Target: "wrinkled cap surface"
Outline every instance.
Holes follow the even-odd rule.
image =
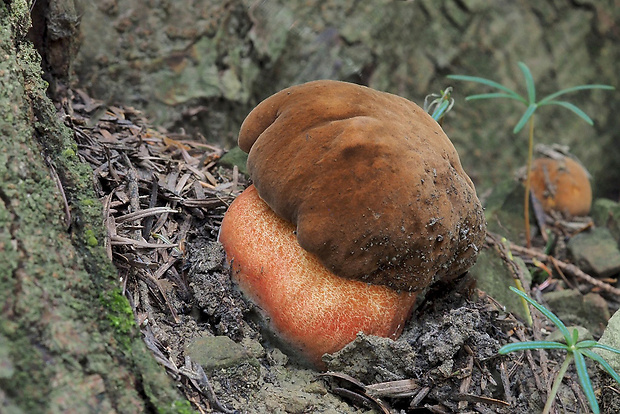
[[[403,98],[350,83],[323,80],[290,87],[264,100],[245,119],[239,135],[239,147],[248,153],[248,171],[261,197],[278,215],[296,224],[298,241],[302,248],[316,255],[325,266],[338,276],[386,285],[398,290],[421,290],[434,279],[461,274],[473,264],[485,237],[484,216],[472,182],[463,170],[455,148],[437,123],[417,105]]]

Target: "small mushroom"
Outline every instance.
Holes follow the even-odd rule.
[[[354,84],[324,80],[291,87],[275,94],[258,105],[244,121],[239,136],[239,147],[249,153],[248,170],[256,189],[249,187],[230,207],[223,220],[220,237],[234,270],[234,276],[241,288],[270,318],[273,326],[287,342],[305,353],[312,362],[319,364],[322,353],[337,351],[361,332],[396,338],[411,311],[416,294],[438,279],[457,276],[472,266],[485,237],[485,220],[473,183],[463,170],[456,150],[439,125],[417,105],[403,98]]]
[[[541,203],[545,212],[557,211],[572,216],[585,216],[590,212],[592,201],[592,191],[588,173],[583,166],[569,156],[562,155],[555,158],[541,157],[536,159],[532,162],[531,187],[534,194]]]

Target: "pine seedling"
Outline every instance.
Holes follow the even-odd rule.
[[[551,105],[558,105],[571,111],[590,125],[594,125],[592,119],[584,112],[575,105],[569,102],[555,99],[565,94],[582,90],[596,89],[613,90],[613,86],[600,84],[593,84],[581,85],[563,89],[547,96],[540,100],[536,101],[536,87],[531,72],[526,64],[522,62],[517,63],[524,77],[527,96],[523,96],[512,90],[494,81],[481,77],[461,75],[448,75],[448,79],[473,82],[499,89],[500,92],[478,94],[465,97],[466,101],[483,99],[504,98],[512,99],[521,102],[526,106],[526,110],[513,129],[514,134],[519,133],[529,121],[529,138],[524,203],[525,234],[527,247],[531,247],[531,242],[529,216],[529,202],[531,182],[531,168],[533,152],[534,130],[534,114],[539,107]]]
[[[603,357],[592,351],[593,347],[603,349],[620,354],[620,350],[597,342],[593,340],[585,340],[579,341],[577,328],[571,333],[562,321],[548,309],[535,301],[523,292],[511,286],[510,289],[533,306],[554,323],[565,339],[566,343],[551,341],[531,341],[512,343],[499,348],[499,354],[506,354],[510,352],[539,349],[554,349],[567,351],[567,355],[555,379],[542,413],[548,414],[569,366],[574,361],[580,384],[594,414],[599,414],[600,410],[586,366],[585,357],[590,358],[599,363],[604,370],[620,385],[620,377]]]

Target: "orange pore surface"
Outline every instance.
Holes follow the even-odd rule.
[[[277,216],[259,196],[254,186],[250,186],[230,206],[223,220],[220,233],[220,240],[233,267],[233,277],[244,294],[263,310],[270,319],[272,330],[282,339],[300,352],[304,358],[321,367],[321,355],[339,350],[355,338],[358,332],[395,339],[399,336],[407,319],[411,314],[415,300],[415,294],[404,292],[399,293],[385,286],[370,285],[363,282],[344,279],[333,274],[319,262],[317,258],[300,247],[295,236],[295,226]]]

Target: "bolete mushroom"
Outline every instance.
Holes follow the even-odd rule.
[[[225,216],[220,233],[220,241],[225,248],[228,258],[232,260],[233,276],[243,293],[261,308],[269,319],[270,329],[302,361],[320,367],[323,354],[337,351],[353,340],[358,332],[395,339],[400,333],[413,308],[416,295],[410,292],[398,292],[385,286],[369,284],[336,276],[321,264],[316,256],[302,249],[296,239],[294,225],[276,215],[273,211],[259,196],[254,186],[250,186],[231,204]]]
[[[295,254],[307,255],[314,268],[322,267],[339,283],[349,282],[357,289],[380,289],[403,306],[402,318],[410,314],[416,292],[423,290],[435,280],[463,273],[473,264],[485,237],[485,220],[473,183],[463,170],[455,148],[437,123],[417,105],[403,98],[350,83],[323,80],[290,87],[264,100],[246,117],[239,135],[239,147],[249,153],[247,167],[259,197],[250,188],[246,207],[231,206],[223,221],[220,237],[229,258],[233,263],[234,275],[242,290],[270,315],[274,325],[294,314],[313,297],[330,296],[327,289],[311,294],[311,282],[303,282],[292,300],[300,305],[280,305],[272,296],[274,288],[264,286],[273,278],[267,269],[284,254],[279,241],[269,247],[269,240],[260,236],[267,228],[248,218],[254,214],[262,217],[272,210],[275,214],[263,224],[275,219],[292,224],[281,231],[287,235],[287,242],[301,247]],[[301,333],[284,334],[286,340],[300,348],[314,347],[310,360],[343,346],[360,331],[396,337],[406,320],[395,322],[388,318],[382,324],[398,327],[390,330],[352,326],[342,338],[324,338],[309,329],[314,322],[304,323]],[[297,279],[302,265],[283,259],[281,279]],[[323,323],[334,315],[333,309],[324,312],[317,308],[312,320]],[[372,306],[364,299],[355,299],[360,310]],[[241,257],[241,248],[254,251]],[[245,245],[261,244],[260,249]],[[259,226],[246,232],[249,225]]]
[[[569,156],[559,155],[554,158],[544,157],[537,158],[532,162],[531,181],[531,187],[534,194],[541,203],[544,211],[548,213],[555,211],[573,216],[585,216],[590,212],[592,201],[592,191],[588,173],[583,166]]]

